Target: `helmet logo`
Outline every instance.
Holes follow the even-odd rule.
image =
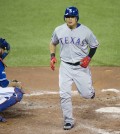
[[[69,9],[69,13],[72,13],[72,9]]]

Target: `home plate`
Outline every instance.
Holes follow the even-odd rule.
[[[119,113],[120,115],[120,107],[105,107],[103,108],[97,109],[96,112],[103,113]]]

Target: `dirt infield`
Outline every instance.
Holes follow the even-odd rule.
[[[8,121],[5,123],[0,123],[0,134],[40,134],[120,134],[120,67],[91,67],[91,69],[93,80],[93,84],[96,91],[96,98],[93,100],[88,100],[81,97],[77,92],[74,84],[73,87],[72,97],[73,107],[73,112],[75,120],[75,127],[71,130],[67,131],[63,130],[63,120],[61,111],[60,107],[59,96],[58,77],[58,73],[59,69],[57,67],[54,72],[48,67],[21,67],[17,68],[6,68],[8,79],[16,79],[22,82],[25,89],[26,93],[22,101],[4,111],[2,114]]]

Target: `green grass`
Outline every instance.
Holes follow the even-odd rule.
[[[78,7],[80,14],[80,22],[89,27],[97,37],[98,41],[99,41],[100,45],[95,55],[92,60],[91,65],[104,66],[120,66],[120,52],[119,54],[120,48],[119,38],[120,32],[120,23],[119,25],[120,19],[120,1],[118,0],[61,0],[0,0],[0,36],[6,39],[11,45],[11,50],[10,54],[6,59],[7,65],[10,66],[49,66],[50,55],[49,50],[49,44],[51,37],[53,31],[55,27],[64,23],[63,17],[64,13],[66,7],[73,5]],[[59,46],[57,52],[58,66],[60,61],[59,56]]]

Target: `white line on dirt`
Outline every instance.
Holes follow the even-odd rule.
[[[40,91],[35,92],[35,91],[29,94],[27,94],[23,95],[28,97],[29,96],[33,96],[46,95],[55,95],[60,93],[57,91],[51,91],[47,90],[49,91],[42,91],[44,90]],[[109,91],[119,93],[120,91],[119,89],[116,89],[112,88],[110,89],[102,89],[101,92],[108,92]],[[78,91],[72,91],[72,95],[78,95]]]
[[[46,91],[39,91],[37,92],[33,92],[29,94],[25,94],[24,96],[37,96],[41,95],[52,94],[53,95],[58,94],[58,92],[54,92]]]
[[[110,89],[104,89],[100,90],[103,92],[107,92],[107,91],[119,93],[120,91],[117,89],[112,88]]]
[[[36,91],[38,92],[33,92],[29,94],[27,94],[23,95],[28,97],[30,96],[34,96],[45,95],[54,95],[59,94],[59,92],[53,91]],[[72,91],[72,95],[77,95],[78,93],[78,91]]]

